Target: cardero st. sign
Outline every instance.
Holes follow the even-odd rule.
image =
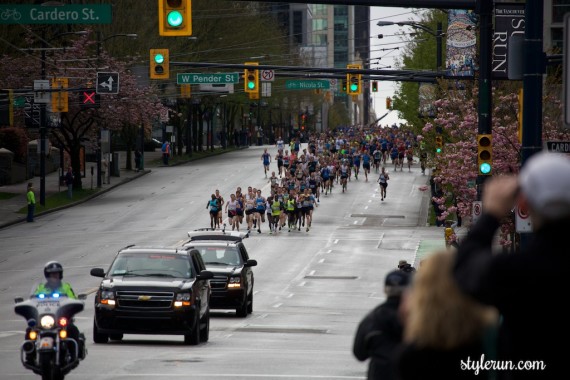
[[[69,5],[51,6],[12,4],[2,4],[0,7],[0,24],[110,24],[112,20],[112,11],[111,4]]]

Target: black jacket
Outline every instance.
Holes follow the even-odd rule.
[[[492,255],[491,247],[494,234],[500,224],[496,218],[484,214],[474,226],[459,247],[454,273],[457,283],[462,290],[482,302],[497,307],[503,318],[499,334],[499,360],[511,360],[516,367],[519,361],[542,361],[547,367],[543,370],[503,370],[498,372],[499,377],[505,379],[561,379],[569,375],[559,375],[566,372],[569,332],[568,322],[570,315],[562,311],[561,304],[566,302],[570,291],[568,276],[570,253],[568,247],[568,234],[570,230],[570,220],[561,221],[554,224],[546,225],[534,234],[530,242],[521,253]]]
[[[370,357],[371,359],[368,374],[368,380],[374,380],[379,379],[386,380],[390,380],[394,378],[394,357],[396,349],[402,338],[402,326],[398,317],[398,309],[400,302],[400,297],[389,297],[384,303],[378,306],[373,310],[361,321],[356,334],[354,343],[353,352],[358,360],[363,361]]]

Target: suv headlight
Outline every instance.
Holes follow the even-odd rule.
[[[191,301],[191,294],[189,293],[178,293],[176,296],[175,302],[174,303],[174,307],[190,306],[191,304],[190,299]]]
[[[238,289],[241,288],[241,278],[239,277],[232,277],[229,279],[228,288],[234,289]]]
[[[115,296],[113,291],[107,290],[100,290],[100,303],[105,305],[114,306],[116,305]]]
[[[51,315],[45,315],[41,317],[40,321],[40,325],[42,328],[49,329],[53,328],[55,324],[55,320],[53,316]]]

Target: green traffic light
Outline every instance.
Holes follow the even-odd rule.
[[[154,59],[155,63],[160,64],[162,64],[164,61],[164,56],[161,54],[156,54],[154,57]]]
[[[251,81],[249,81],[248,84],[248,89],[252,90],[255,89],[255,82]]]
[[[489,174],[491,171],[491,165],[488,163],[484,163],[480,164],[480,173],[485,174]]]
[[[182,14],[178,11],[175,10],[168,13],[167,18],[167,22],[170,27],[174,27],[175,28],[180,27],[183,22],[183,18]]]
[[[441,153],[442,152],[442,148],[438,148],[440,147],[436,148],[436,153]]]
[[[350,91],[353,92],[357,92],[358,90],[358,85],[354,83],[350,85]]]

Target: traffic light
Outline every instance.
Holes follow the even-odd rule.
[[[372,92],[378,92],[378,82],[376,81],[372,81]]]
[[[301,117],[301,130],[304,131],[306,127],[306,122],[307,116],[306,114],[302,114]]]
[[[390,110],[392,105],[391,103],[392,101],[390,97],[387,97],[386,100],[386,109],[389,110]]]
[[[94,89],[87,89],[89,90],[84,90],[82,91],[80,96],[81,102],[81,108],[85,109],[92,108],[99,108],[100,106],[100,95],[96,94],[96,90]]]
[[[478,175],[492,175],[492,134],[478,134],[477,136],[478,154],[477,158],[478,168]]]
[[[0,126],[13,126],[13,90],[9,89],[10,90],[0,90]]]
[[[68,112],[68,93],[66,90],[68,87],[68,78],[54,78],[51,82],[51,88],[55,90],[65,90],[63,91],[55,91],[51,93],[51,106],[52,112]]]
[[[343,79],[342,82],[342,91],[343,93],[347,93],[348,92],[347,85],[347,79]]]
[[[191,0],[159,0],[159,7],[158,11],[159,17],[159,35],[164,36],[192,36],[191,4]]]
[[[361,82],[362,74],[347,73],[348,95],[358,95],[362,93],[362,89]],[[362,69],[362,66],[357,64],[349,64],[346,69]]]
[[[169,49],[150,49],[150,79],[169,79]]]
[[[442,152],[443,143],[443,139],[441,135],[437,135],[439,136],[436,136],[435,141],[436,153],[438,153],[438,154]]]
[[[259,93],[259,70],[253,69],[244,69],[244,91],[247,93]],[[245,65],[256,66],[260,63],[256,62],[244,62]]]

